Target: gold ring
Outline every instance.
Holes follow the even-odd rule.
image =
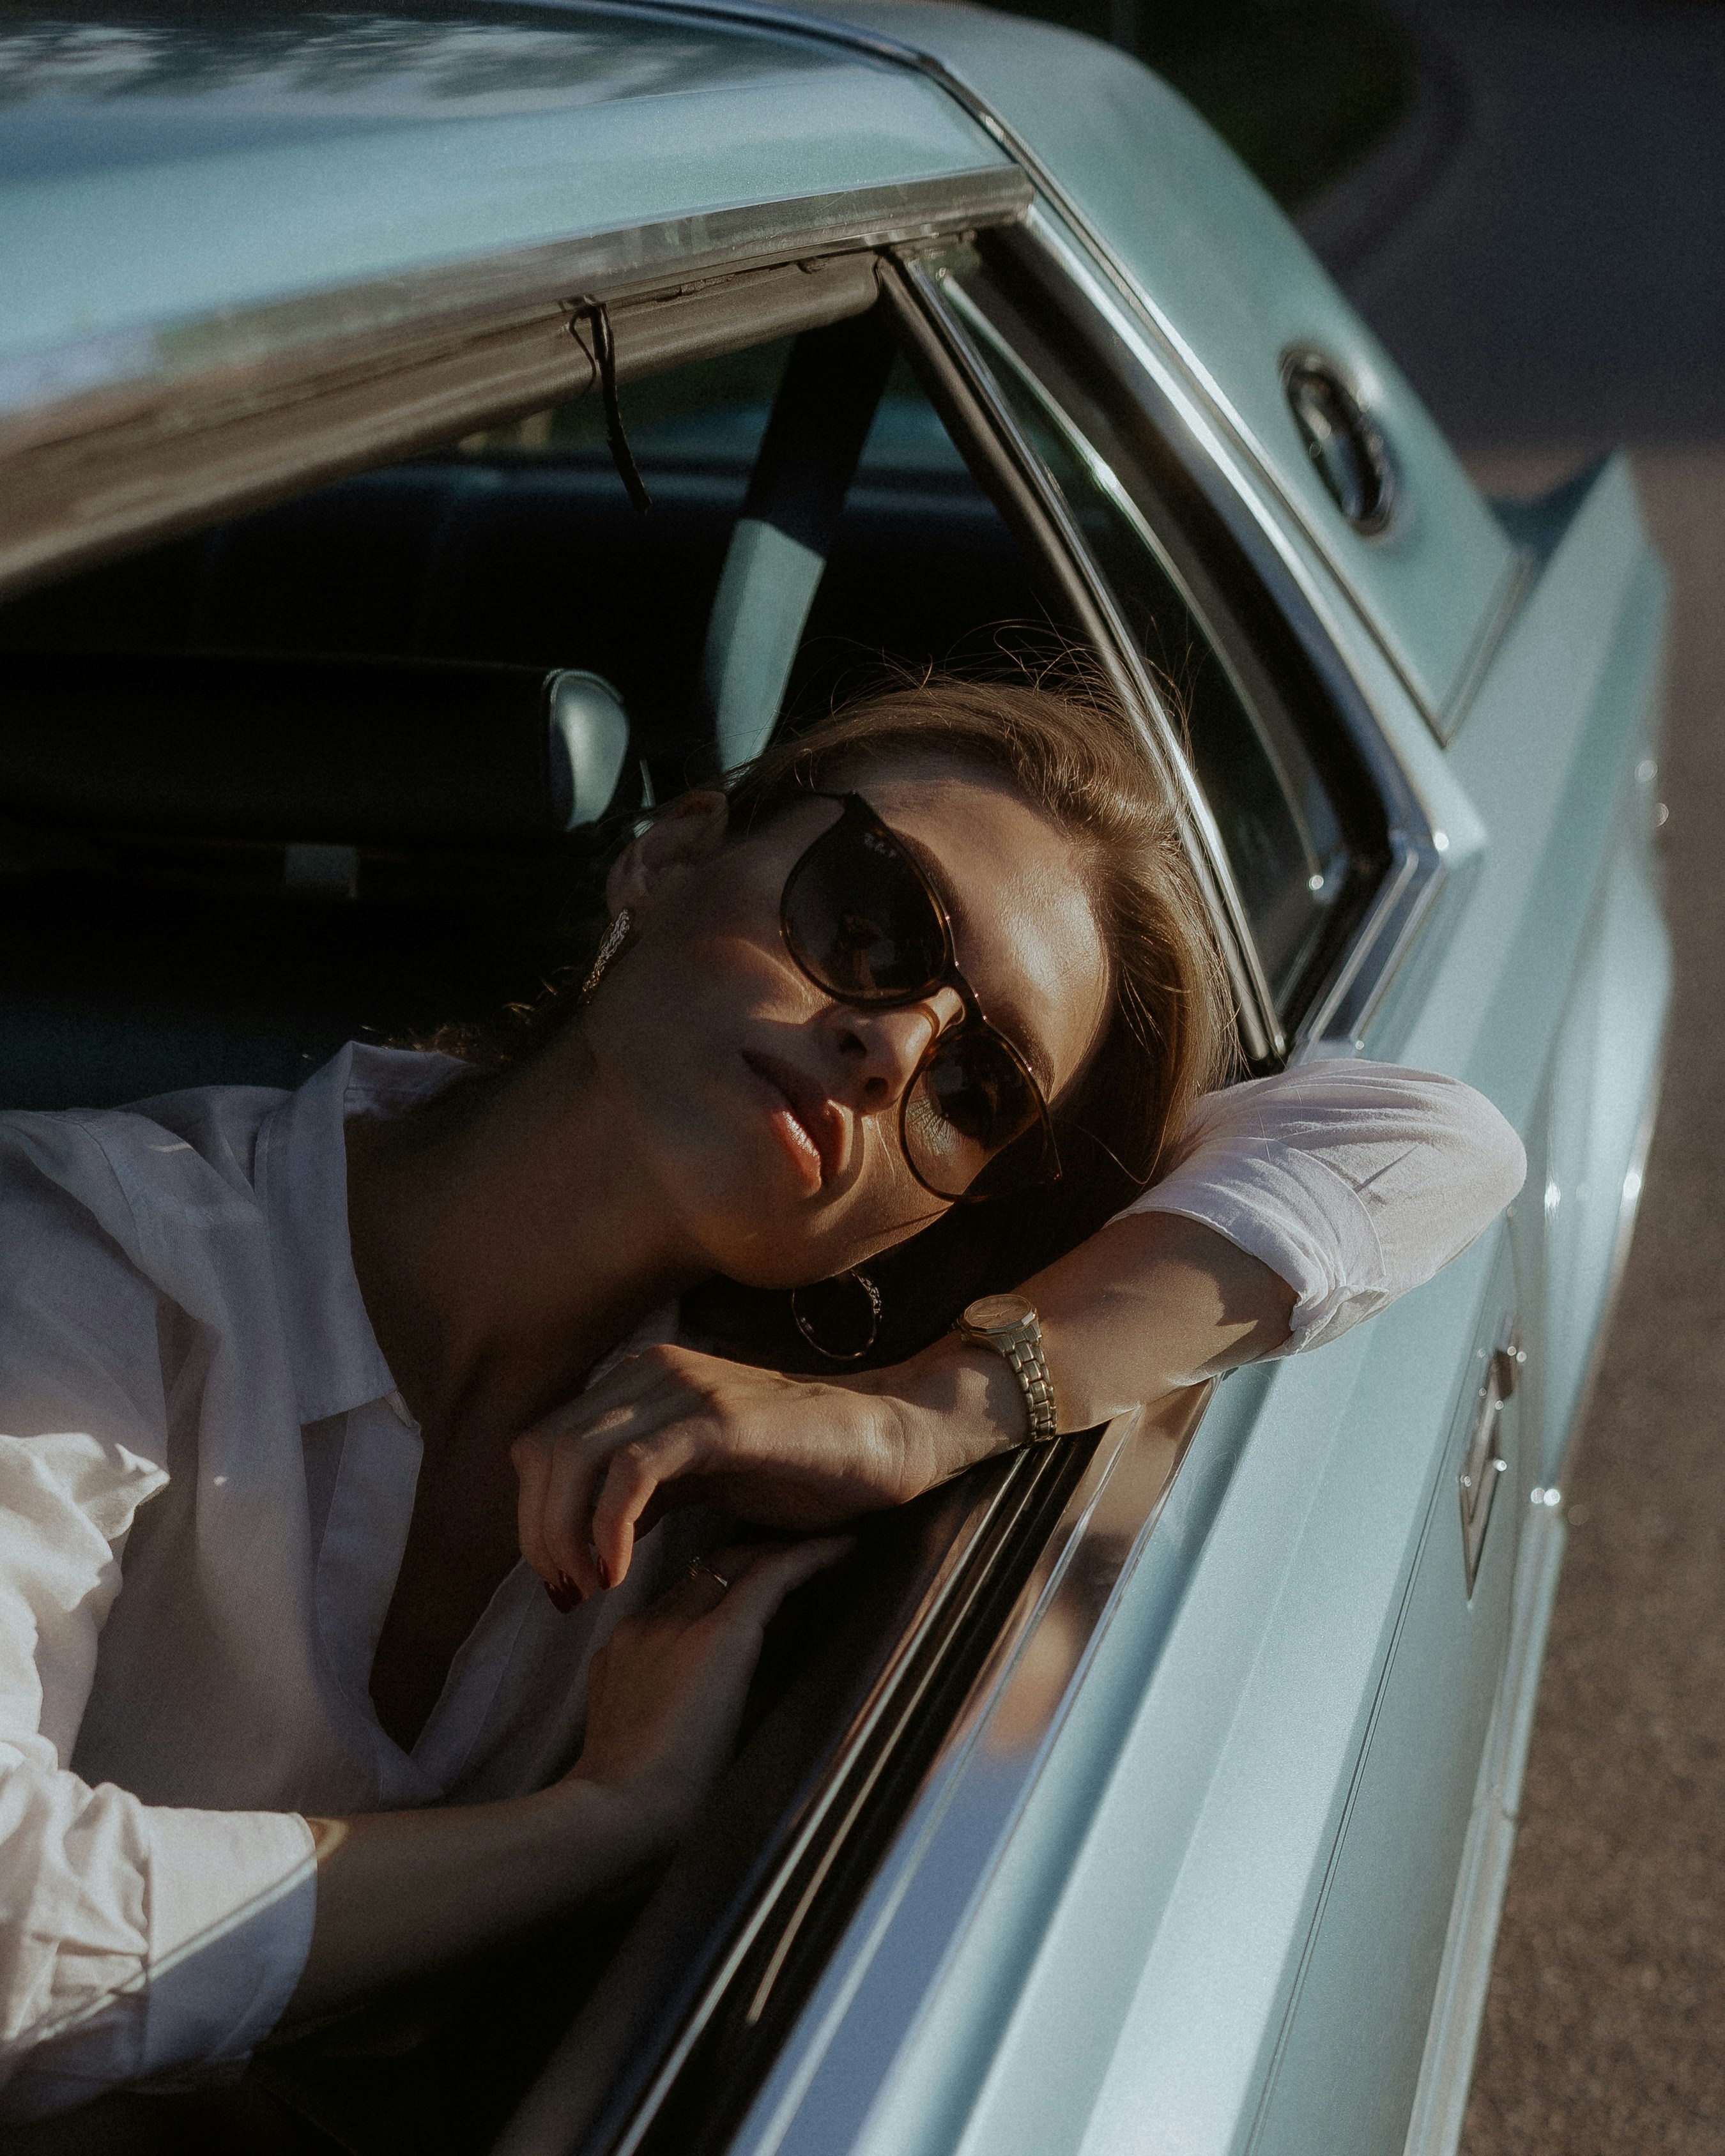
[[[721,1573],[706,1555],[698,1555],[690,1561],[687,1577],[692,1580],[706,1576],[716,1581],[723,1591],[728,1591],[734,1583]]]

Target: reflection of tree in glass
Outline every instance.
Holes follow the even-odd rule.
[[[44,98],[190,97],[228,93],[299,101],[363,97],[396,113],[457,99],[467,105],[495,98],[511,105],[558,105],[702,85],[797,66],[830,64],[825,55],[796,44],[623,17],[570,29],[446,9],[413,20],[388,14],[339,16],[265,7],[237,18],[230,7],[198,4],[145,11],[67,8],[59,21],[0,30],[0,104]]]

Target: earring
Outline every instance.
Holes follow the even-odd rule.
[[[633,926],[630,911],[625,906],[615,916],[599,948],[592,968],[582,985],[578,1002],[583,1006],[591,1001],[610,965],[628,938]]]
[[[793,1290],[790,1299],[792,1316],[801,1335],[817,1353],[831,1362],[848,1362],[859,1359],[872,1348],[879,1332],[882,1314],[882,1299],[878,1287],[868,1276],[854,1269],[831,1281]],[[865,1301],[861,1307],[854,1307],[854,1320],[861,1321],[866,1312],[866,1333],[857,1345],[831,1345],[819,1337],[811,1319],[798,1305],[799,1296],[829,1295],[847,1286],[860,1290]],[[842,1317],[834,1327],[841,1344],[853,1337],[860,1327],[858,1322],[845,1323]],[[838,1314],[831,1310],[816,1312],[816,1317],[831,1318]]]

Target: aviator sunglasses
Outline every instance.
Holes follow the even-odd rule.
[[[978,1199],[1057,1179],[1060,1172],[1050,1111],[1039,1083],[1017,1047],[987,1020],[973,990],[959,969],[947,908],[926,875],[860,795],[815,793],[842,805],[840,818],[804,850],[789,872],[779,906],[782,933],[793,960],[812,983],[840,1004],[875,1009],[907,1007],[950,985],[963,1000],[963,1017],[933,1039],[901,1098],[900,1144],[912,1175],[930,1194],[949,1201]]]

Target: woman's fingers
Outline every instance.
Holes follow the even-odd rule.
[[[587,1523],[596,1483],[605,1470],[604,1455],[567,1436],[552,1441],[548,1472],[541,1493],[542,1512],[538,1535],[552,1562],[579,1587],[583,1598],[618,1582],[622,1573],[602,1572],[596,1558]]]
[[[718,1552],[708,1562],[732,1584],[724,1593],[720,1608],[726,1622],[748,1624],[764,1629],[787,1596],[820,1571],[838,1563],[855,1546],[853,1536],[816,1537],[785,1547],[750,1549],[747,1546]]]
[[[603,1469],[589,1516],[575,1532],[585,1532],[603,1559],[614,1584],[626,1575],[632,1557],[637,1523],[662,1486],[692,1471],[707,1457],[709,1430],[702,1420],[680,1416],[633,1439],[598,1465]]]
[[[551,1478],[552,1453],[551,1444],[531,1432],[516,1440],[511,1447],[511,1459],[518,1477],[517,1522],[519,1547],[526,1563],[548,1584],[556,1584],[557,1568],[550,1553],[544,1535],[545,1500]]]
[[[870,1394],[853,1388],[815,1385],[673,1346],[658,1346],[627,1360],[576,1401],[559,1408],[516,1442],[516,1458],[521,1474],[521,1540],[523,1553],[553,1588],[565,1578],[587,1594],[626,1578],[638,1539],[665,1511],[706,1490],[756,1524],[809,1530],[895,1502],[922,1485],[906,1476],[901,1427]]]
[[[627,1569],[630,1543],[603,1580],[595,1563],[591,1516],[598,1485],[617,1452],[687,1417],[694,1396],[675,1373],[643,1355],[604,1382],[622,1379],[627,1368],[630,1400],[612,1401],[598,1416],[583,1416],[582,1429],[571,1429],[567,1410],[561,1409],[516,1440],[511,1451],[521,1482],[518,1507],[518,1537],[523,1555],[540,1576],[553,1585],[560,1576],[575,1582],[584,1597],[620,1579]]]

